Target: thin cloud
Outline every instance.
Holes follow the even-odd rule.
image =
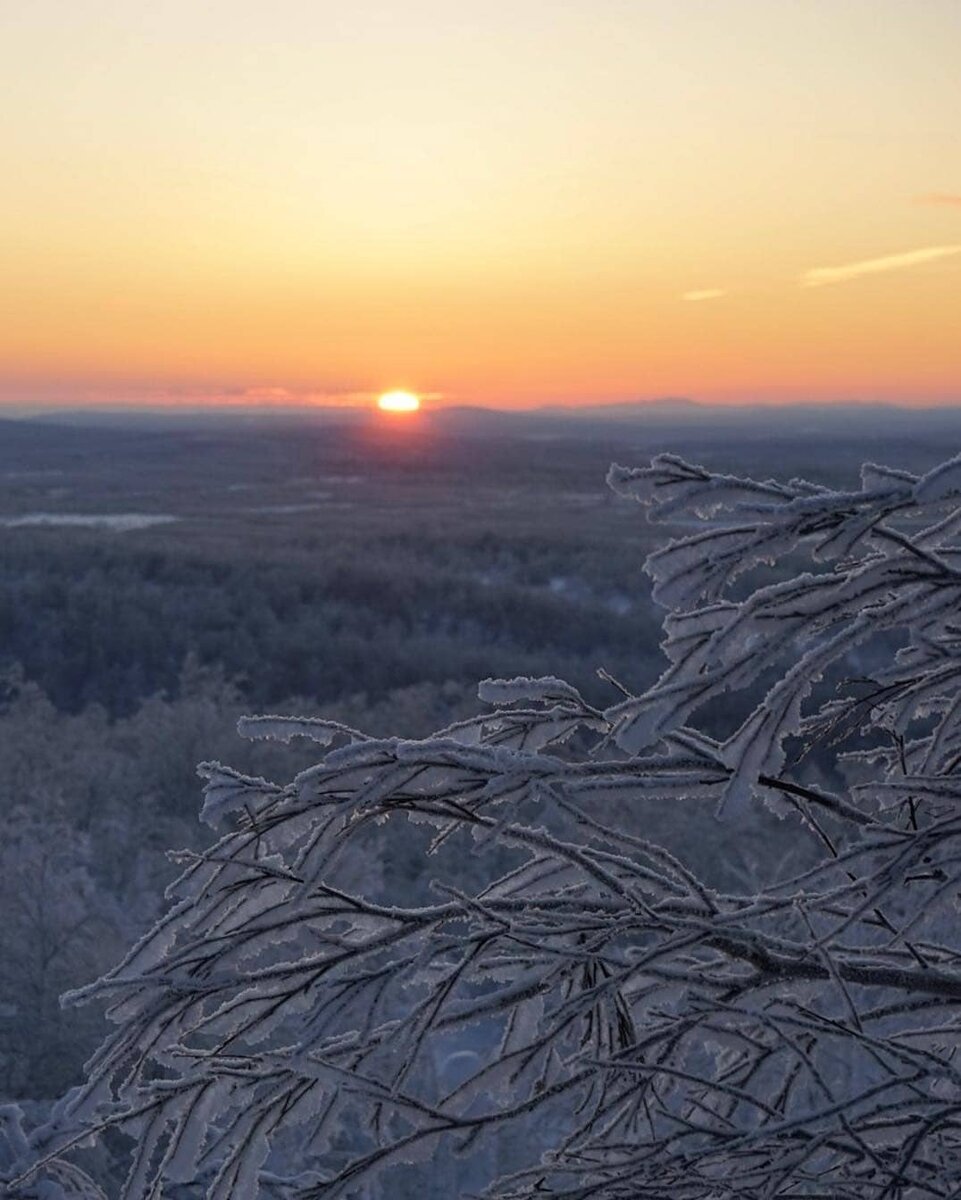
[[[801,287],[810,288],[845,282],[864,276],[909,268],[946,257],[961,253],[961,244],[928,247],[912,251],[831,267],[814,268],[803,272],[799,278]]]
[[[247,387],[225,388],[208,391],[186,389],[176,397],[176,403],[191,405],[209,405],[264,408],[338,407],[353,407],[366,406],[373,402],[373,394],[363,391],[316,388],[291,388],[280,385],[255,385]]]
[[[698,302],[716,299],[725,296],[727,292],[721,289],[700,289],[683,293],[681,298],[686,301],[693,302]]]
[[[961,208],[961,194],[949,193],[928,193],[916,197],[916,202],[921,204],[950,207],[957,207]]]

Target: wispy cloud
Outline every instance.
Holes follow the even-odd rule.
[[[728,293],[722,289],[711,288],[713,289],[706,289],[694,290],[683,293],[681,297],[684,301],[697,302],[711,300],[725,296]]]
[[[917,250],[831,267],[814,268],[803,272],[799,278],[800,286],[808,288],[846,282],[863,276],[905,269],[960,253],[961,244],[921,248]]]
[[[953,193],[927,193],[919,196],[915,198],[917,203],[930,205],[961,208],[961,194]]]

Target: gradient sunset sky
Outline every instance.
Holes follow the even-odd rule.
[[[519,406],[679,396],[719,402],[873,400],[931,404],[961,403],[961,1],[957,0],[476,0],[8,0],[0,9],[3,177],[0,193],[0,403],[360,402],[388,387],[409,387],[440,402]]]

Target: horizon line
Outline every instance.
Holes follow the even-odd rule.
[[[703,400],[681,394],[638,399],[590,401],[551,401],[520,405],[461,401],[445,403],[427,402],[414,417],[466,410],[508,416],[577,414],[586,416],[669,408],[719,413],[741,410],[821,410],[842,409],[910,411],[961,411],[961,396],[939,399],[850,398],[810,399]],[[15,419],[76,413],[155,416],[235,414],[266,415],[306,415],[312,413],[377,416],[376,397],[373,393],[369,400],[352,402],[291,399],[266,403],[261,399],[182,399],[139,402],[105,399],[78,401],[66,400],[16,401],[0,399],[0,419]]]

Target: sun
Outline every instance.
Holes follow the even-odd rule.
[[[409,413],[418,411],[420,407],[420,399],[414,393],[403,390],[393,390],[380,395],[377,401],[378,408],[382,411],[392,413]]]

